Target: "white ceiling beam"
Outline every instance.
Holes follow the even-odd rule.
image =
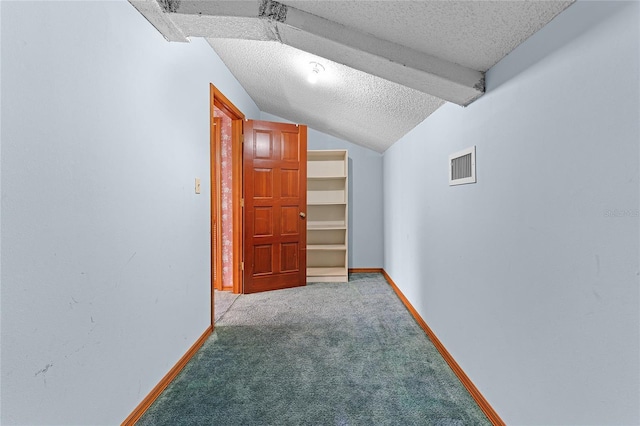
[[[152,0],[128,0],[168,41],[183,42],[189,42],[188,37],[223,38],[271,41],[277,40],[274,25],[267,20],[257,17],[259,1],[248,1],[244,0],[234,1],[208,1]]]
[[[282,42],[297,48],[354,68],[386,79],[457,104],[465,106],[484,94],[484,73],[421,52],[366,34],[329,20],[292,8],[288,8],[285,21],[276,23]]]
[[[484,94],[484,73],[451,62],[416,50],[363,33],[357,30],[272,0],[246,1],[142,0],[128,0],[170,41],[185,41],[187,36],[197,36],[215,38],[239,38],[243,39],[276,40],[296,48],[417,90],[460,105],[466,106]],[[199,18],[193,34],[176,34],[176,30],[186,31],[185,18],[195,15]]]

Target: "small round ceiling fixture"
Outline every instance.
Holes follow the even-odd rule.
[[[312,61],[308,64],[311,68],[310,72],[307,79],[309,83],[313,84],[317,83],[320,74],[325,71],[325,69],[323,65],[317,62],[313,61]]]

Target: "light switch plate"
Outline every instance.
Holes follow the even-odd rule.
[[[201,179],[199,178],[195,178],[195,192],[196,194],[200,194],[201,190]]]

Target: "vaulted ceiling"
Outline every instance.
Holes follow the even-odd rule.
[[[280,2],[269,0],[129,0],[169,41],[187,42],[189,37],[204,37],[238,80],[261,110],[369,148],[381,153],[446,102],[467,106],[484,94],[484,73],[525,40],[545,25],[575,1],[505,1],[455,1],[287,0]],[[315,63],[320,64],[316,83],[307,81]]]

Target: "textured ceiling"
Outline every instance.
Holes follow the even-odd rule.
[[[261,110],[316,129],[378,151],[383,151],[445,102],[429,95],[316,56],[274,41],[235,40],[230,39],[207,39]],[[310,61],[320,61],[326,69],[314,86],[307,81]]]
[[[261,110],[381,152],[426,118],[447,100],[466,106],[484,92],[484,72],[570,5],[574,1],[457,1],[285,0],[286,10],[279,3],[268,0],[203,1],[189,0],[128,0],[170,40],[183,41],[192,36],[205,37]],[[310,61],[320,62],[326,70],[314,86],[306,81]]]
[[[284,1],[289,5],[389,41],[480,71],[487,70],[573,2],[554,0],[515,1],[501,0],[495,1],[473,0],[459,1],[368,1],[348,0],[336,1],[316,0]]]

